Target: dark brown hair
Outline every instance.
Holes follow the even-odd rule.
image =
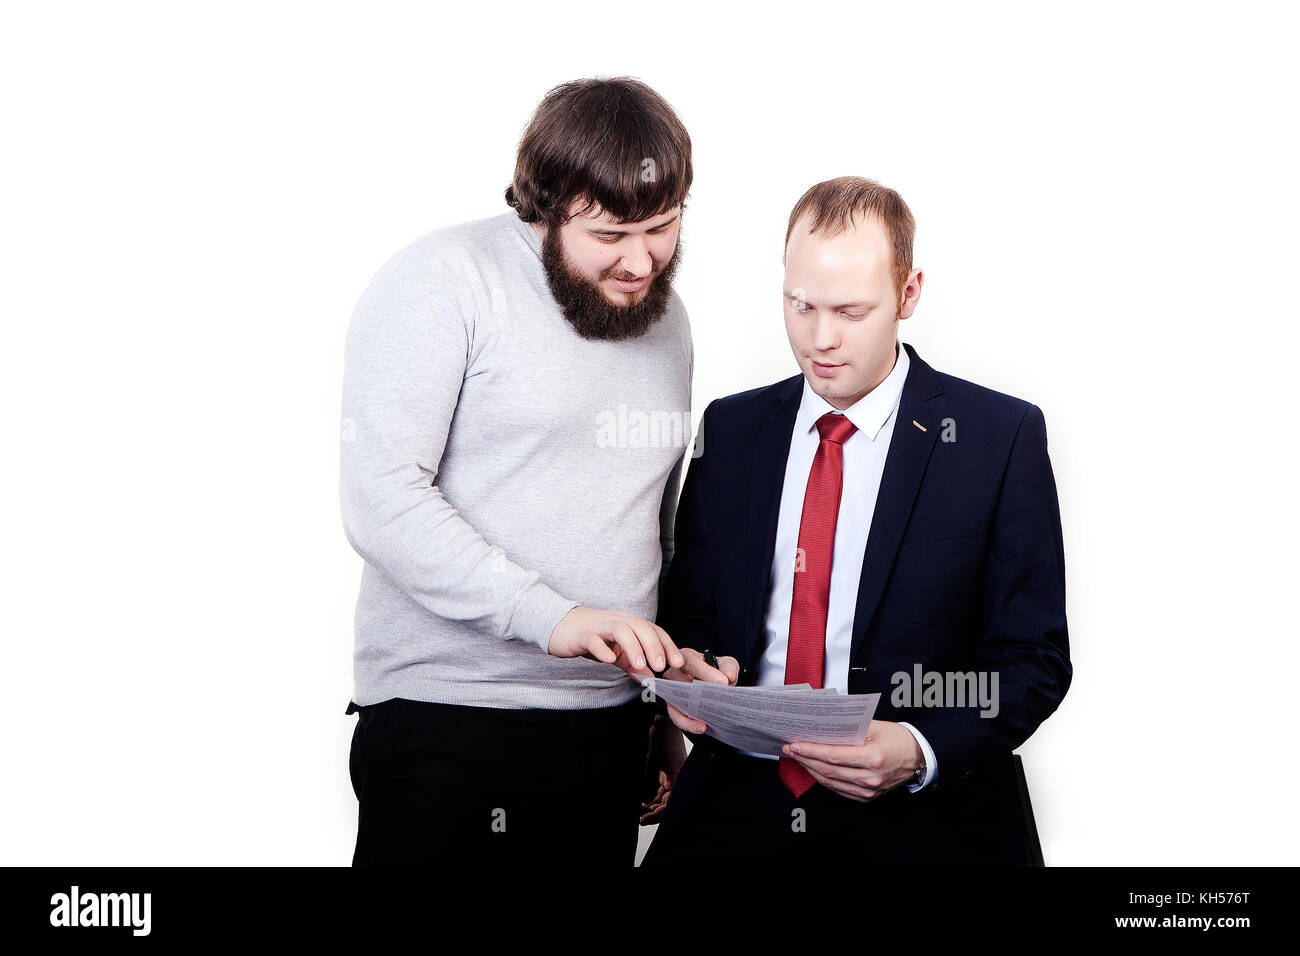
[[[896,294],[900,296],[911,270],[915,229],[915,220],[908,206],[897,192],[878,183],[861,177],[845,176],[818,183],[805,192],[791,212],[786,233],[786,246],[797,223],[805,216],[811,218],[807,229],[814,234],[823,232],[832,238],[850,227],[856,217],[879,216],[891,246],[892,257],[891,272]]]
[[[670,106],[645,83],[626,77],[581,79],[550,89],[538,107],[519,144],[512,184],[505,190],[505,198],[525,222],[543,222],[548,228],[562,224],[573,199],[586,200],[576,214],[586,213],[595,202],[621,222],[643,221],[683,203],[692,183],[691,144],[688,133]]]

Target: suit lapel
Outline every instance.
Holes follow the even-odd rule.
[[[850,664],[855,663],[895,561],[899,546],[939,432],[940,413],[934,401],[943,391],[941,382],[932,368],[922,361],[911,346],[903,345],[908,349],[910,364],[902,393],[866,545],[852,632]]]
[[[750,498],[747,530],[746,571],[743,586],[746,595],[744,636],[745,640],[745,657],[741,663],[752,666],[766,642],[765,619],[771,584],[771,574],[781,495],[794,424],[800,405],[803,377],[801,373],[775,386],[773,398],[758,423],[754,441],[754,451],[749,474]]]

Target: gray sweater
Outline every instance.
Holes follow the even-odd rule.
[[[693,350],[686,310],[674,292],[668,312],[641,338],[616,342],[586,340],[575,333],[548,290],[537,233],[512,212],[432,232],[395,254],[374,276],[356,308],[346,338],[341,455],[341,508],[347,540],[364,560],[355,618],[354,701],[363,706],[395,697],[500,708],[582,709],[618,705],[639,693],[637,685],[611,664],[551,657],[545,649],[555,625],[575,605],[622,610],[650,619],[656,615],[659,585],[672,553],[672,532],[683,460],[689,446]]]

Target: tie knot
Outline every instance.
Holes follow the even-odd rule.
[[[822,441],[831,441],[837,444],[842,444],[856,430],[856,426],[843,414],[827,413],[817,420],[816,425]]]

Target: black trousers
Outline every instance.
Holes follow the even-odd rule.
[[[396,698],[366,707],[350,703],[347,712],[359,714],[351,743],[350,772],[359,807],[354,866],[552,864],[622,868],[634,865],[648,736],[654,708],[638,698],[618,707],[586,710],[500,709],[425,702]]]

